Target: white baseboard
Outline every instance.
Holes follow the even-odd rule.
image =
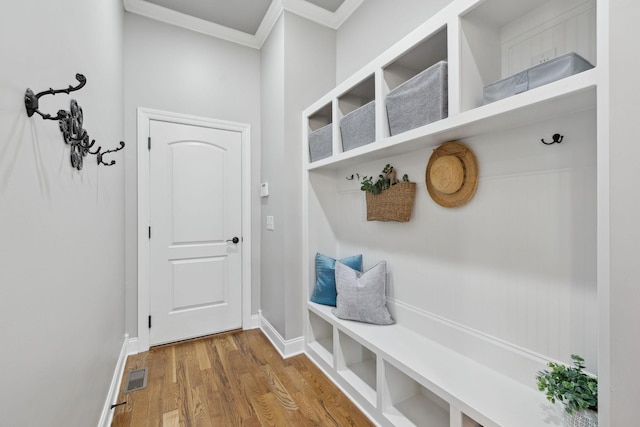
[[[285,340],[275,328],[270,324],[266,318],[264,318],[260,311],[259,315],[260,319],[260,328],[272,344],[278,351],[284,359],[300,354],[304,352],[304,337],[300,337],[292,339]]]
[[[125,334],[122,347],[118,359],[111,382],[109,390],[103,409],[98,425],[98,427],[111,427],[113,416],[113,410],[111,407],[112,404],[116,403],[123,375],[128,353],[128,348],[130,340],[127,333]]]
[[[138,337],[134,337],[128,339],[127,355],[134,355],[139,353],[138,341]],[[243,330],[247,330],[260,328],[260,313],[251,316],[248,324],[243,326]]]
[[[129,338],[127,349],[127,355],[135,355],[139,353],[138,346],[138,337],[132,337],[134,338]]]
[[[243,325],[243,330],[247,330],[260,328],[260,321],[261,317],[260,313],[252,315],[251,314],[250,320],[248,325]]]

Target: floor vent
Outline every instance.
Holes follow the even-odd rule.
[[[147,367],[142,369],[134,370],[128,372],[127,379],[125,384],[124,393],[126,393],[143,389],[147,386]]]

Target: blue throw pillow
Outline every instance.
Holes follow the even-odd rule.
[[[337,294],[336,290],[335,269],[336,260],[321,254],[317,253],[315,258],[316,276],[316,284],[313,293],[311,297],[311,301],[320,304],[336,306],[336,300]],[[362,271],[362,254],[350,257],[339,260],[342,264],[346,265],[355,270]]]

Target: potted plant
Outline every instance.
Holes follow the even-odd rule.
[[[416,185],[414,182],[410,182],[407,174],[403,174],[402,181],[396,179],[396,172],[393,166],[387,164],[374,182],[374,176],[363,176],[361,183],[361,190],[366,192],[367,216],[367,221],[393,221],[406,222],[410,220],[415,195]]]
[[[573,366],[550,362],[546,365],[552,369],[539,371],[536,376],[538,390],[545,392],[547,399],[553,403],[560,402],[564,404],[565,410],[570,417],[570,427],[594,427],[598,425],[597,416],[598,394],[598,379],[582,371],[585,367],[583,358],[578,355],[572,354]]]

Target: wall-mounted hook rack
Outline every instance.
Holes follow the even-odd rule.
[[[561,143],[564,137],[565,136],[558,134],[560,133],[557,133],[552,136],[552,141],[550,142],[545,142],[545,140],[541,138],[541,142],[546,145],[551,145],[557,143]]]
[[[35,94],[29,87],[25,93],[25,105],[28,117],[32,116],[36,113],[41,116],[44,120],[57,120],[65,142],[71,146],[71,153],[70,157],[72,166],[80,171],[83,166],[83,159],[87,154],[96,155],[98,165],[111,166],[115,164],[115,159],[107,163],[102,159],[105,154],[116,152],[124,148],[125,144],[122,140],[118,148],[110,150],[102,151],[102,147],[98,146],[93,152],[91,149],[95,144],[95,140],[91,140],[87,132],[83,127],[83,112],[76,100],[72,99],[70,103],[70,107],[69,111],[63,110],[58,110],[56,117],[39,111],[39,98],[45,95],[54,95],[60,93],[64,93],[69,94],[84,87],[87,81],[85,76],[78,73],[75,79],[80,83],[75,87],[70,85],[65,89],[51,89]]]
[[[25,104],[28,117],[30,117],[35,113],[39,114],[44,120],[58,120],[61,118],[60,114],[66,110],[59,110],[57,115],[53,117],[49,114],[45,114],[39,111],[39,98],[45,95],[54,95],[60,93],[64,93],[69,94],[82,88],[86,85],[86,77],[83,75],[78,73],[76,76],[76,80],[80,83],[74,87],[70,85],[65,89],[51,89],[35,94],[29,87],[26,91],[25,96]]]

